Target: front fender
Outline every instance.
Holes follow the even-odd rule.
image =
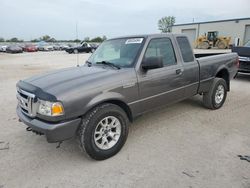
[[[94,107],[98,105],[99,104],[109,101],[120,101],[126,104],[125,97],[119,93],[113,92],[102,92],[102,93],[96,96],[89,101],[85,107],[84,114]]]

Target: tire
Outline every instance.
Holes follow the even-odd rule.
[[[226,99],[227,95],[227,85],[225,80],[221,78],[214,78],[213,82],[210,88],[209,92],[203,94],[203,103],[205,107],[211,109],[215,110],[221,108],[223,105]]]
[[[92,48],[91,51],[91,53],[94,53],[95,49]]]
[[[217,45],[218,48],[221,49],[226,49],[226,44],[224,42],[220,41],[219,41]]]
[[[78,50],[76,49],[74,49],[73,52],[74,54],[78,54]]]
[[[129,127],[129,121],[127,115],[123,109],[116,105],[108,103],[103,104],[98,106],[93,109],[89,112],[83,117],[82,122],[78,131],[78,134],[81,148],[92,158],[96,160],[103,160],[111,157],[118,153],[125,143],[128,135]],[[103,128],[105,124],[109,124],[110,130]],[[111,134],[113,134],[113,140],[111,135]],[[111,126],[112,122],[114,124]]]
[[[202,49],[208,49],[209,47],[209,43],[207,42],[203,42],[197,46],[199,47],[197,48]]]

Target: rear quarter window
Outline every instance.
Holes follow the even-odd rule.
[[[194,57],[193,54],[192,49],[187,38],[188,37],[177,37],[177,42],[179,46],[183,59],[184,62],[192,62],[194,61]]]

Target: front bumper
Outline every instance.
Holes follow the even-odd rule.
[[[22,112],[19,106],[17,106],[16,112],[20,120],[34,131],[45,135],[47,139],[48,142],[51,143],[63,141],[71,138],[74,137],[79,126],[81,121],[81,118],[79,118],[72,120],[67,121],[58,123],[54,123],[44,122],[40,120],[31,118],[22,113]]]

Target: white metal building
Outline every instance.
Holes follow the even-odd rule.
[[[185,33],[189,38],[191,43],[194,44],[194,43],[198,36],[204,35],[205,33],[209,32],[218,31],[219,36],[224,36],[231,37],[231,41],[230,44],[234,44],[235,38],[239,38],[240,42],[240,46],[247,42],[250,38],[250,18],[235,18],[237,19],[221,20],[205,22],[190,23],[184,24],[177,24],[172,27],[172,32],[175,33]]]

